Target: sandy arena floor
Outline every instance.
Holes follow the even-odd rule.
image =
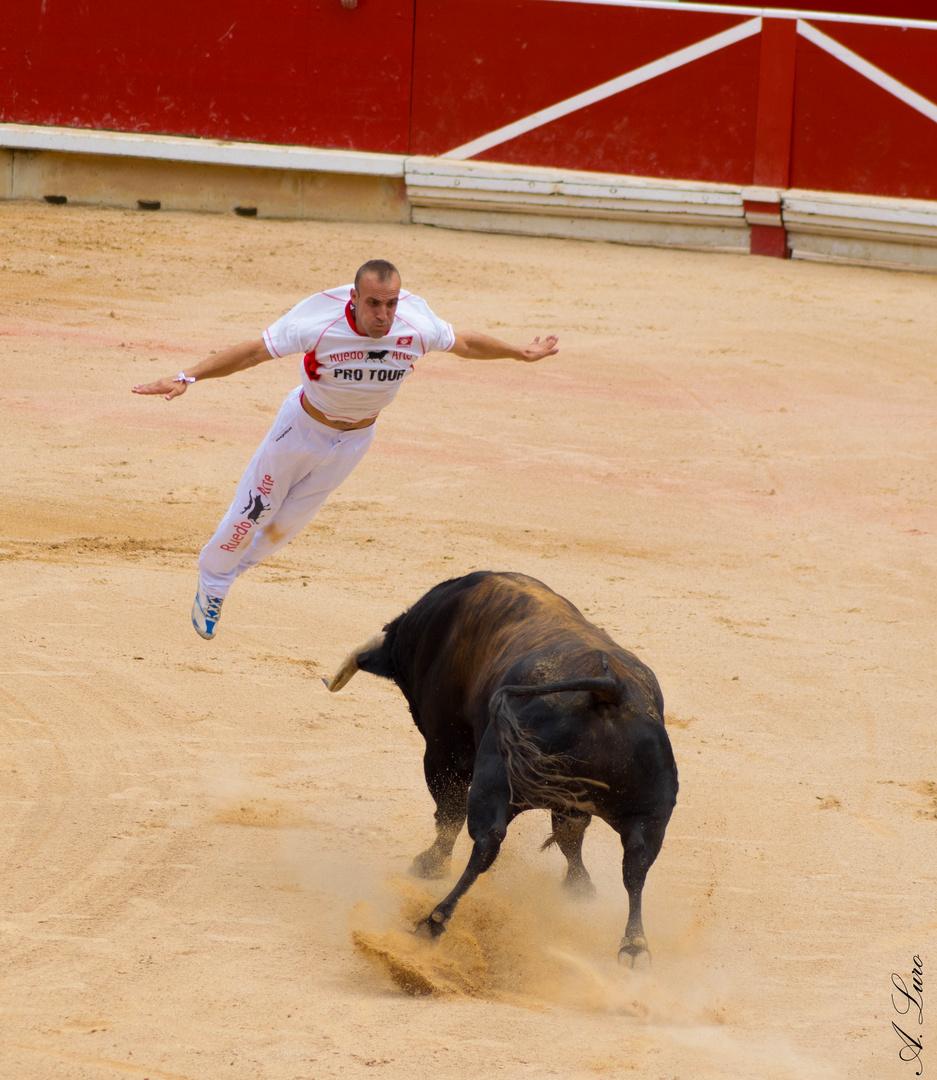
[[[934,748],[935,486],[937,279],[924,275],[436,230],[0,204],[0,423],[2,427],[0,732],[0,1075],[10,1080],[411,1078],[646,1077],[650,1080],[905,1080],[937,1068],[930,976],[937,956],[937,755]],[[435,948],[406,932],[452,884],[410,879],[405,868],[433,835],[418,735],[394,686],[363,674],[334,697],[320,683],[347,651],[441,580],[475,568],[522,570],[546,581],[654,667],[662,685],[682,785],[677,808],[644,896],[651,970],[619,968],[615,958],[626,910],[617,837],[599,821],[588,832],[585,857],[600,892],[591,905],[561,896],[562,856],[538,851],[549,817],[529,812],[513,825],[498,865],[474,889]],[[556,329],[562,352],[536,366],[427,357],[379,423],[375,449],[297,541],[234,587],[216,641],[201,641],[189,625],[197,552],[230,499],[241,470],[297,377],[295,358],[193,388],[177,402],[132,396],[129,388],[259,332],[303,295],[350,279],[358,263],[387,256],[444,319],[519,342]],[[894,1011],[892,973],[910,983],[915,955],[924,962],[924,1025]],[[434,994],[408,996],[388,977],[395,963],[417,968]],[[920,1061],[903,1061],[893,1020],[924,1042]],[[375,964],[354,948],[353,934],[388,958]]]

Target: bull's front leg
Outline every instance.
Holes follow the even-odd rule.
[[[489,741],[487,732],[478,751],[474,773],[468,797],[467,817],[469,834],[473,841],[473,848],[465,870],[452,890],[417,927],[417,932],[436,938],[443,932],[459,901],[481,874],[488,870],[495,860],[505,836],[508,823],[514,815],[506,769],[494,745],[494,737]]]
[[[410,872],[415,876],[427,879],[437,879],[445,877],[449,869],[452,850],[466,818],[465,802],[468,783],[452,793],[453,797],[437,799],[437,809],[435,813],[436,837],[431,846],[416,856],[411,863]]]
[[[472,762],[474,747],[470,744],[462,748],[447,747],[443,750],[428,742],[424,758],[424,773],[428,788],[436,804],[435,818],[436,838],[432,845],[414,858],[409,871],[416,876],[429,879],[442,878],[447,874],[452,850],[466,818],[466,804],[471,781]],[[461,753],[453,752],[460,749]]]

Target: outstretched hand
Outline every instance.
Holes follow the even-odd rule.
[[[535,362],[547,356],[555,355],[558,351],[558,337],[554,333],[542,338],[536,337],[532,343],[521,350],[523,362]]]
[[[188,383],[209,378],[223,377],[246,370],[272,358],[262,338],[244,342],[211,355],[173,377],[168,377],[149,383],[138,384],[131,389],[135,393],[145,395],[163,395],[168,401],[185,393]]]
[[[131,388],[133,393],[145,395],[154,395],[163,394],[168,401],[185,393],[187,385],[183,380],[175,381],[173,377],[167,377],[150,383],[138,384]]]

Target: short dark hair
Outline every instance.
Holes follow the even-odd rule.
[[[354,283],[356,291],[360,291],[360,282],[363,276],[370,274],[374,274],[379,282],[385,282],[395,277],[400,278],[399,270],[390,262],[383,259],[375,259],[365,262],[356,273]]]

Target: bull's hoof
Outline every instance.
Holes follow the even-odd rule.
[[[424,879],[433,880],[441,879],[447,875],[451,860],[439,857],[430,849],[415,857],[410,867],[410,874]]]
[[[618,954],[619,963],[623,963],[626,956],[630,958],[630,966],[634,969],[636,960],[640,957],[646,957],[648,966],[650,963],[650,955],[646,939],[642,936],[637,936],[629,940],[623,938]]]
[[[577,900],[592,900],[596,895],[596,888],[588,874],[584,874],[576,877],[571,877],[568,873],[563,882],[563,887],[571,897]]]
[[[434,940],[440,937],[446,928],[446,921],[441,912],[435,911],[416,925],[414,930],[414,934],[427,939]]]

